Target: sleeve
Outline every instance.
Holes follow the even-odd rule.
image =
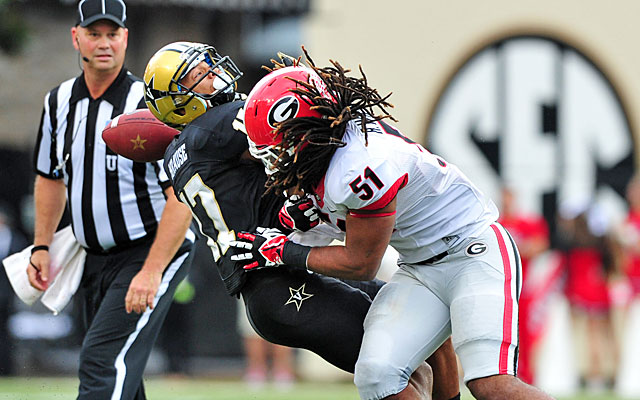
[[[408,173],[399,170],[390,160],[368,158],[344,168],[338,168],[337,173],[331,173],[338,178],[333,180],[329,175],[329,184],[327,190],[329,197],[333,199],[335,203],[343,206],[350,210],[374,210],[383,208],[396,197],[399,190],[406,185],[408,178]],[[343,159],[352,162],[353,158],[347,157]]]
[[[54,131],[51,114],[52,110],[55,114],[55,103],[56,91],[52,91],[45,96],[43,109],[39,126],[34,153],[34,169],[36,173],[50,179],[58,179],[62,178],[62,174],[56,174],[56,168],[60,162],[57,156],[56,147],[58,136]]]
[[[345,237],[344,233],[332,225],[324,223],[321,223],[307,232],[295,231],[288,235],[289,239],[299,244],[310,246],[327,246],[335,240],[344,241]]]

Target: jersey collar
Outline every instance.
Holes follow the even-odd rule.
[[[105,100],[116,107],[126,96],[126,92],[128,88],[125,82],[125,78],[129,72],[123,67],[114,81],[102,96],[95,100]],[[69,103],[72,104],[85,98],[90,98],[90,94],[85,81],[83,72],[75,81],[73,85],[71,96]]]

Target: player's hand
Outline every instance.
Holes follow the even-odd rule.
[[[316,226],[320,223],[319,211],[312,201],[310,197],[301,197],[297,195],[294,195],[288,198],[279,212],[279,220],[282,225],[288,229],[305,232]]]
[[[244,232],[240,232],[237,236],[239,240],[233,241],[229,244],[239,250],[237,254],[231,256],[231,261],[243,261],[247,262],[243,268],[247,271],[279,266],[283,264],[282,258],[284,250],[284,246],[288,241],[288,237],[278,230],[271,228],[263,228],[259,227],[255,233]],[[243,250],[249,251],[242,254]]]
[[[29,263],[26,270],[29,282],[31,286],[39,290],[43,291],[47,289],[49,285],[48,281],[50,266],[50,256],[48,251],[41,250],[35,252],[31,255]]]
[[[147,306],[152,309],[154,308],[154,299],[161,282],[162,274],[163,273],[149,269],[142,268],[134,277],[131,281],[125,298],[125,304],[126,312],[129,313],[134,312],[140,314],[147,310]]]

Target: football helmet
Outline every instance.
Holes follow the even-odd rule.
[[[310,68],[298,65],[275,70],[263,77],[254,87],[249,94],[245,103],[245,125],[249,140],[250,153],[264,163],[268,173],[273,172],[273,164],[278,157],[280,151],[277,147],[282,139],[277,136],[276,130],[279,124],[291,118],[312,117],[321,118],[323,114],[311,109],[312,105],[310,100],[290,91],[301,86],[292,79],[312,83],[324,97],[331,98],[322,79]],[[291,148],[285,151],[293,151]]]
[[[228,56],[221,56],[214,47],[202,43],[184,42],[177,42],[166,45],[156,52],[147,64],[144,74],[145,101],[150,111],[160,120],[166,124],[175,128],[180,129],[202,114],[209,108],[234,99],[238,80],[243,74]],[[208,72],[204,74],[193,84],[189,87],[181,84],[181,80],[196,66],[203,61],[209,65]],[[198,93],[193,89],[210,74],[214,75],[212,93]]]

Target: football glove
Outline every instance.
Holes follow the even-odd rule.
[[[288,198],[279,212],[279,220],[282,226],[292,231],[295,230],[305,232],[316,226],[320,223],[319,211],[310,198],[294,195]]]
[[[306,259],[311,247],[308,247],[290,242],[286,235],[277,229],[271,228],[264,228],[258,227],[255,233],[243,232],[239,232],[237,236],[239,240],[231,241],[229,245],[241,251],[231,256],[231,261],[244,262],[249,262],[242,267],[246,271],[251,271],[265,268],[278,267],[286,263],[292,266],[300,266],[306,268]],[[243,254],[241,250],[249,250]]]

